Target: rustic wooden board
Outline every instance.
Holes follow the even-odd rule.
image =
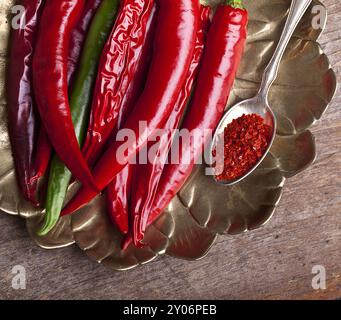
[[[200,261],[190,262],[179,260],[169,257],[163,257],[152,263],[124,273],[113,273],[91,261],[76,246],[52,251],[48,251],[38,248],[28,235],[23,220],[0,213],[1,242],[0,247],[0,299],[179,299],[278,299],[282,298],[295,299],[330,299],[341,298],[341,154],[341,90],[340,87],[328,111],[321,121],[312,128],[317,140],[318,156],[316,163],[306,171],[287,182],[283,198],[274,217],[267,226],[249,233],[233,237],[221,236],[206,258]],[[341,4],[339,0],[323,0],[329,11],[329,21],[320,41],[325,52],[329,57],[338,77],[338,83],[341,79]],[[26,266],[28,280],[26,290],[15,291],[11,286],[12,279],[11,268],[16,265]],[[311,285],[313,265],[323,265],[327,272],[327,290],[315,291]]]

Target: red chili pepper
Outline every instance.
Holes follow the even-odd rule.
[[[84,7],[84,0],[80,1],[65,0],[61,1],[51,0],[46,3],[41,19],[39,34],[33,60],[33,80],[38,109],[52,145],[60,158],[70,170],[76,178],[86,186],[96,190],[96,184],[86,163],[80,150],[73,126],[68,98],[67,73],[67,63],[72,31]]]
[[[231,0],[229,5],[220,5],[216,12],[211,25],[208,36],[201,68],[199,72],[196,89],[188,112],[186,115],[182,128],[194,133],[194,130],[201,130],[203,135],[203,143],[206,138],[207,129],[213,131],[218,124],[223,114],[235,77],[242,55],[246,40],[248,16],[247,11],[238,6],[233,6],[241,2],[237,0]],[[157,219],[186,181],[192,172],[196,158],[200,156],[202,152],[202,145],[192,146],[188,145],[186,140],[182,145],[180,140],[180,164],[167,164],[163,172],[154,201],[148,221],[148,225]]]
[[[164,125],[170,114],[184,83],[193,53],[198,23],[200,17],[198,0],[158,0],[158,15],[156,27],[153,58],[145,88],[135,107],[133,114],[126,121],[124,128],[129,129],[135,133],[136,139],[131,142],[124,159],[117,159],[118,150],[126,144],[123,142],[117,141],[113,143],[100,160],[93,172],[98,186],[103,190],[125,166],[146,144],[150,135]],[[63,215],[71,213],[83,206],[96,196],[96,192],[84,187],[63,211]],[[140,121],[144,121],[149,125],[141,130]]]
[[[12,29],[11,36],[9,59],[7,94],[9,127],[9,132],[17,178],[21,190],[24,197],[35,205],[39,205],[36,194],[37,188],[37,174],[35,164],[37,158],[37,139],[39,130],[40,122],[39,116],[36,111],[35,101],[33,93],[32,82],[32,68],[31,64],[33,55],[33,50],[36,40],[38,20],[41,14],[43,4],[43,0],[23,0],[16,3],[25,8],[25,18],[26,24],[18,29]]]
[[[264,123],[264,119],[260,116],[256,114],[250,114],[248,115],[244,115],[234,120],[225,128],[221,138],[223,138],[224,146],[224,158],[220,160],[222,163],[223,172],[215,177],[219,180],[226,181],[234,180],[242,176],[250,170],[263,156],[272,138],[272,127]],[[215,156],[215,150],[213,152]]]
[[[84,41],[91,21],[98,8],[101,3],[101,0],[86,0],[85,6],[83,10],[80,18],[72,32],[70,48],[68,59],[68,83],[70,88],[73,81],[73,77],[79,60],[80,54],[82,50]]]
[[[69,88],[71,87],[73,78],[78,62],[79,57],[82,50],[83,45],[87,32],[89,26],[92,18],[100,4],[101,4],[101,0],[87,0],[86,5],[78,22],[72,33],[71,40],[70,50],[68,58],[68,84]],[[41,126],[37,146],[37,152],[39,155],[36,160],[36,179],[43,177],[48,167],[51,155],[52,147],[45,129],[44,126]]]
[[[141,6],[137,0],[131,0],[132,4],[126,9],[121,12],[126,16],[132,16],[124,11],[128,10],[134,12],[140,18],[134,19],[127,19],[127,30],[131,30],[125,37],[127,42],[133,46],[126,45],[128,61],[122,76],[122,82],[126,82],[129,85],[123,98],[122,104],[118,112],[117,121],[117,128],[121,127],[131,113],[140,95],[142,94],[146,79],[146,75],[150,64],[150,59],[152,51],[152,44],[154,28],[156,7],[152,5],[154,1],[147,1]],[[124,234],[128,233],[129,229],[128,202],[129,202],[131,187],[131,180],[134,169],[134,165],[127,165],[114,179],[108,186],[106,192],[108,213],[112,221],[119,229]],[[117,129],[113,132],[117,133]]]
[[[141,44],[145,41],[145,28],[150,14],[153,8],[154,0],[123,0],[121,4],[120,11],[114,27],[109,39],[103,51],[101,59],[95,88],[90,120],[87,136],[82,150],[85,158],[91,167],[95,164],[102,152],[117,123],[120,113],[121,106],[127,101],[126,93],[131,83],[131,80],[135,74],[141,48]]]
[[[197,32],[195,48],[190,68],[187,75],[186,81],[181,91],[176,104],[168,120],[164,129],[166,130],[160,138],[160,142],[158,146],[158,155],[152,162],[145,165],[139,165],[135,168],[133,183],[133,189],[131,193],[131,213],[133,229],[133,237],[135,246],[141,247],[148,220],[149,213],[153,202],[166,160],[168,154],[172,143],[172,137],[174,130],[178,128],[186,106],[189,100],[204,49],[204,44],[206,35],[210,22],[209,18],[210,10],[210,6],[201,6],[201,20]],[[153,145],[153,143],[149,143],[148,151]]]
[[[131,189],[132,176],[134,171],[134,165],[128,165],[122,170],[108,186],[106,192],[106,198],[108,214],[113,224],[118,228],[121,233],[126,234],[129,232],[129,201],[130,197]]]

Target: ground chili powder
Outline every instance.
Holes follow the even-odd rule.
[[[250,170],[259,160],[264,154],[271,140],[272,134],[272,128],[268,125],[264,123],[264,119],[260,116],[256,114],[245,115],[244,115],[232,121],[224,130],[223,139],[224,137],[224,157],[223,172],[216,176],[217,180],[224,181],[229,181],[234,180],[242,176]],[[214,150],[212,155],[216,156],[216,151]]]

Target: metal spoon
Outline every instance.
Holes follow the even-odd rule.
[[[274,140],[276,132],[276,119],[272,110],[268,102],[269,89],[277,77],[280,63],[286,48],[299,22],[308,8],[312,0],[293,0],[291,4],[287,20],[277,47],[268,65],[265,69],[259,91],[257,95],[251,99],[245,100],[233,106],[226,112],[218,126],[214,135],[210,155],[215,147],[218,140],[218,137],[222,135],[226,126],[234,120],[245,114],[258,114],[263,118],[266,124],[270,125],[273,129],[273,133],[271,141],[265,153],[255,166],[238,179],[227,181],[221,181],[217,180],[215,175],[213,175],[216,182],[226,185],[232,185],[239,182],[245,178],[256,169],[269,152]]]

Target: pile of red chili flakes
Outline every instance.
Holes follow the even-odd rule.
[[[272,127],[264,123],[264,119],[260,116],[255,114],[244,115],[232,121],[224,130],[224,159],[223,172],[216,176],[217,180],[222,181],[229,181],[234,180],[242,176],[250,170],[259,160],[264,154],[271,140],[272,134]],[[216,156],[216,151],[214,151],[212,155]]]

